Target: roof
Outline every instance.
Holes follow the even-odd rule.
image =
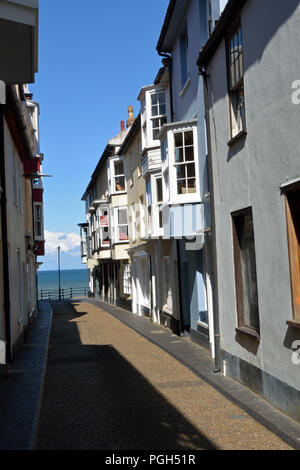
[[[130,128],[130,129],[120,148],[118,152],[119,155],[123,154],[127,149],[132,140],[136,134],[140,129],[141,121],[141,117],[140,112],[139,114]]]
[[[168,53],[172,52],[172,47],[176,36],[181,25],[187,9],[189,6],[191,0],[170,0],[170,1],[164,21],[156,48],[159,53],[161,52]]]
[[[226,33],[229,28],[244,6],[247,0],[228,0],[228,2],[213,31],[213,32],[206,43],[203,47],[199,54],[197,64],[199,67],[207,65],[218,48]]]
[[[91,177],[91,179],[83,195],[81,200],[85,200],[87,196],[88,193],[92,187],[96,180],[97,176],[109,157],[115,154],[114,150],[116,150],[114,146],[108,144],[105,148],[104,152],[100,158],[98,163]]]

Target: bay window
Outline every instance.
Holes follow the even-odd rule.
[[[42,204],[40,204],[34,203],[34,207],[33,205],[34,211],[34,234],[35,238],[42,238],[43,236],[43,217]]]
[[[108,208],[101,208],[100,211],[99,226],[100,224],[100,239],[101,247],[106,247],[110,245],[109,221],[109,219]]]
[[[124,160],[120,158],[119,159],[113,160],[112,160],[110,165],[111,173],[111,193],[125,192],[126,190],[125,173],[125,167]]]
[[[196,193],[196,183],[195,160],[193,131],[188,129],[188,131],[176,132],[174,134],[174,165],[176,169],[176,173],[177,193],[179,195],[183,194]]]
[[[152,140],[156,140],[159,132],[162,127],[167,121],[166,95],[165,91],[159,91],[151,94],[151,110],[152,132]]]

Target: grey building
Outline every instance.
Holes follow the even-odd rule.
[[[211,175],[211,197],[213,204],[213,219],[215,258],[217,270],[217,307],[219,318],[221,339],[220,346],[224,372],[252,388],[296,420],[300,421],[300,262],[299,248],[300,230],[300,194],[299,83],[300,11],[299,0],[284,2],[280,0],[230,0],[227,5],[213,33],[199,55],[198,64],[205,83],[209,156]]]

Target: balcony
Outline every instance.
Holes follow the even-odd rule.
[[[154,172],[161,169],[161,154],[160,147],[152,149],[150,149],[145,151],[145,153],[142,157],[142,173],[143,177],[152,172]]]
[[[198,203],[197,204],[167,205],[163,205],[162,214],[164,233],[163,238],[168,239],[172,238],[179,239],[190,237],[194,237],[203,234],[205,231],[205,211],[204,204]]]
[[[38,70],[38,26],[39,4],[39,0],[0,0],[0,61],[1,65],[0,80],[4,81],[6,85],[34,83],[34,75]]]

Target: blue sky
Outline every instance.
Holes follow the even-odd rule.
[[[112,0],[108,1],[100,0],[40,0],[39,51],[39,72],[30,88],[40,105],[40,132],[41,150],[44,154],[43,172],[54,176],[44,179],[44,208],[46,239],[46,255],[42,260],[44,264],[41,269],[56,269],[57,263],[56,245],[63,244],[62,257],[62,269],[81,268],[78,243],[79,232],[77,224],[84,221],[84,205],[81,198],[97,163],[108,140],[119,132],[121,120],[127,120],[127,106],[133,104],[136,116],[139,110],[136,98],[142,86],[152,83],[161,64],[161,60],[156,51],[156,46],[167,9],[169,0]]]

